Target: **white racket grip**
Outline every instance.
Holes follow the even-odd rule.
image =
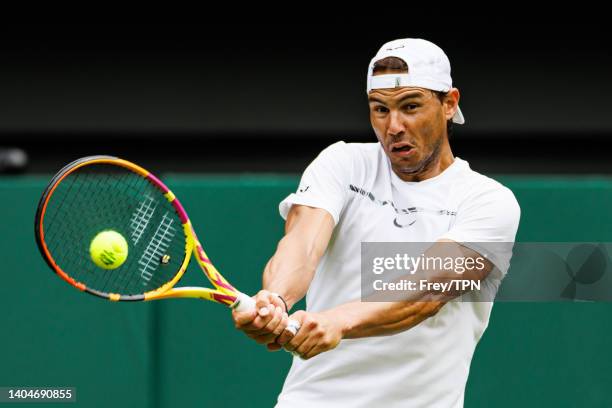
[[[299,330],[301,326],[299,322],[293,319],[289,319],[288,323],[285,329],[286,330],[290,332],[295,336]]]
[[[255,300],[251,297],[243,293],[239,292],[235,302],[231,307],[239,312],[244,312],[253,310],[256,308],[256,304]],[[301,326],[299,322],[293,319],[289,319],[286,330],[290,332],[295,336],[299,330]]]
[[[256,308],[256,304],[255,300],[251,297],[243,293],[239,292],[235,302],[231,307],[238,312],[244,312],[253,310]]]

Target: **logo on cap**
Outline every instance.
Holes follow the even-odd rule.
[[[394,48],[387,48],[386,51],[391,51],[395,49],[404,48],[405,46],[406,45],[402,45]]]

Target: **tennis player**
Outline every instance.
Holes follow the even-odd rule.
[[[488,258],[483,279],[493,270],[506,274],[512,248],[483,255],[473,243],[513,243],[519,223],[520,208],[512,192],[501,184],[471,169],[468,162],[453,155],[449,141],[452,126],[465,123],[459,104],[460,93],[452,84],[450,63],[442,49],[430,42],[420,39],[400,39],[384,44],[369,65],[367,84],[370,120],[379,143],[335,143],[323,150],[304,172],[298,190],[280,203],[280,213],[286,220],[286,232],[263,274],[263,289],[256,297],[258,312],[233,314],[236,326],[272,351],[284,347],[302,357],[294,359],[277,404],[278,408],[350,407],[462,407],[465,387],[475,347],[487,326],[493,302],[476,302],[438,297],[428,292],[418,299],[382,302],[361,302],[361,275],[360,250],[362,242],[431,242],[433,246],[448,244]],[[302,324],[295,337],[286,327],[289,309],[306,295],[307,309],[290,315]]]

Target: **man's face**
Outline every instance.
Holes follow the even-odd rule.
[[[442,102],[433,91],[421,88],[409,87],[371,90],[368,97],[371,124],[378,139],[389,158],[394,171],[399,175],[417,175],[427,169],[430,164],[437,161],[441,146],[447,139],[446,121],[454,114],[454,106],[458,99],[458,93],[456,89],[451,90],[445,99],[452,98],[447,102]]]

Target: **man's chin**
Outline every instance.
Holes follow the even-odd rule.
[[[398,173],[400,173],[406,175],[415,175],[419,173],[422,169],[420,165],[414,166],[406,166],[396,165],[398,166],[394,166],[394,170]]]
[[[391,160],[391,163],[396,171],[406,174],[413,174],[419,172],[422,168],[424,164],[424,160],[419,160],[415,157],[406,158]]]

